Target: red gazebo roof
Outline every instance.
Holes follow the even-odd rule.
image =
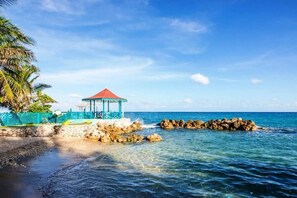
[[[127,100],[116,95],[108,89],[106,87],[105,89],[98,93],[93,96],[82,99],[85,101],[86,100],[93,100],[100,99],[98,100],[107,99],[115,100],[119,101],[120,100],[125,101]]]

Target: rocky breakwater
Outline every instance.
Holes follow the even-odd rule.
[[[238,130],[245,131],[254,131],[258,129],[258,128],[255,123],[251,120],[244,120],[241,118],[237,118],[227,119],[225,118],[221,120],[210,120],[206,122],[199,120],[189,120],[186,122],[183,120],[169,120],[165,119],[161,121],[160,126],[161,128],[166,130],[170,130],[178,128],[195,129],[201,129],[222,130],[227,130],[234,131]]]
[[[99,141],[103,143],[117,142],[122,143],[129,142],[133,143],[137,142],[141,142],[144,138],[143,136],[135,134],[130,134],[130,133],[142,130],[142,127],[140,122],[133,122],[131,125],[125,126],[109,125],[97,123],[96,125],[93,125],[92,129],[89,130],[85,135],[85,137],[89,140],[95,141]]]

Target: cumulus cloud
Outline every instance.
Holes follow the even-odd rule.
[[[254,78],[255,79],[251,79],[251,83],[254,84],[258,84],[264,82],[262,80]]]
[[[198,33],[202,33],[207,32],[208,29],[207,28],[205,25],[195,22],[191,21],[184,21],[177,19],[173,19],[170,24],[171,26],[179,29],[186,32]]]
[[[193,102],[192,98],[188,97],[184,98],[183,102],[188,104],[192,104]]]
[[[209,84],[210,80],[209,82],[209,78],[199,73],[197,74],[195,74],[191,76],[191,79],[194,80],[194,81],[199,83],[205,85]]]

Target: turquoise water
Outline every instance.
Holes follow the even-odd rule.
[[[108,151],[91,157],[79,163],[56,172],[50,178],[44,188],[45,196],[52,197],[296,197],[297,193],[297,113],[126,113],[126,117],[142,120],[147,128],[140,132],[143,135],[158,133],[163,137],[164,141],[156,143],[143,142],[143,143],[127,145],[113,144]],[[201,130],[194,131],[181,129],[169,131],[164,131],[153,124],[160,122],[163,118],[174,119],[197,119],[204,120],[224,118],[238,117],[254,120],[257,125],[269,128],[265,131],[249,132],[237,132]]]

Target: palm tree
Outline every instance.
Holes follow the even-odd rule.
[[[14,81],[11,75],[18,72],[24,65],[30,65],[35,59],[33,52],[26,47],[26,45],[34,45],[34,40],[24,34],[19,28],[15,26],[8,20],[1,16],[0,17],[0,106],[4,106],[10,102],[7,101],[12,101],[15,95],[21,94],[23,91],[21,86]],[[1,1],[0,6],[8,3],[14,1]]]
[[[39,69],[32,65],[26,65],[19,69],[14,71],[6,68],[4,68],[4,71],[9,80],[9,84],[13,87],[17,87],[18,92],[13,92],[13,98],[5,101],[4,105],[14,112],[21,112],[29,110],[30,105],[42,99],[44,105],[48,103],[54,103],[55,100],[46,95],[42,93],[42,89],[49,88],[52,86],[45,84],[41,83],[37,84],[35,82],[39,76]]]
[[[5,68],[4,72],[5,70],[10,78],[10,82],[13,86],[17,86],[17,92],[14,92],[14,94],[13,99],[7,101],[8,105],[8,106],[12,111],[17,112],[23,111],[27,109],[31,102],[31,99],[34,87],[33,88],[33,84],[34,80],[40,75],[35,74],[39,71],[38,68],[32,65],[26,65],[28,66],[23,66],[22,68],[15,70],[10,70],[6,68]]]
[[[27,111],[34,104],[38,108],[45,106],[48,110],[51,106],[48,104],[56,101],[49,96],[42,93],[42,89],[51,87],[49,85],[43,84],[35,84],[35,80],[39,77],[39,69],[32,64],[35,59],[33,52],[27,47],[35,44],[34,40],[22,32],[19,28],[14,25],[7,19],[0,15],[0,106],[8,108],[14,112]],[[16,0],[0,0],[0,7],[4,7],[16,2]]]
[[[33,53],[30,49],[26,48],[26,45],[34,45],[34,40],[23,33],[19,28],[14,25],[8,20],[1,16],[0,17],[0,65],[3,67],[18,67],[24,65],[24,64],[28,64],[35,60],[34,54]]]

